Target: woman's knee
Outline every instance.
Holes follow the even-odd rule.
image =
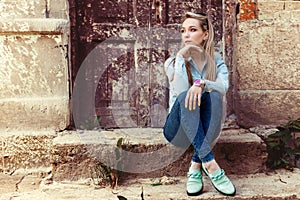
[[[212,91],[211,93],[210,91],[210,98],[216,101],[218,101],[222,102],[223,96],[223,95],[216,91]]]
[[[180,93],[177,98],[179,102],[184,102],[187,94],[187,91],[183,91],[185,92]]]

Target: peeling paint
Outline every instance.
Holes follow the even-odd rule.
[[[258,9],[257,6],[257,0],[239,0],[240,4],[240,10],[239,19],[243,21],[252,20],[257,18]]]
[[[66,61],[64,57],[64,53],[59,49],[53,47],[61,41],[61,36],[49,35],[50,36],[36,35],[11,35],[9,36],[0,36],[0,51],[1,61],[0,77],[2,81],[0,85],[0,98],[4,98],[18,96],[22,97],[27,96],[35,96],[58,93],[66,95],[67,81],[67,75],[65,65]],[[61,80],[66,80],[64,81],[65,88],[57,84],[61,83]],[[50,59],[50,62],[45,63],[45,61]],[[51,56],[49,58],[49,52]],[[60,63],[57,65],[54,63]]]
[[[119,58],[112,59],[113,63],[108,67],[107,72],[100,81],[96,96],[96,109],[102,114],[101,119],[104,126],[111,126],[114,121],[112,117],[112,109],[122,110],[122,107],[112,108],[111,104],[118,105],[122,103],[130,103],[128,114],[137,126],[152,126],[159,127],[163,125],[164,118],[160,115],[159,109],[153,109],[152,106],[156,105],[167,108],[167,101],[166,78],[163,72],[163,63],[168,55],[166,50],[164,50],[165,46],[158,46],[164,44],[165,40],[161,33],[156,33],[153,35],[147,35],[152,28],[164,27],[168,26],[173,30],[179,28],[181,12],[185,10],[199,10],[208,11],[213,14],[213,19],[216,24],[216,43],[222,43],[223,26],[222,22],[222,2],[211,2],[203,1],[177,2],[169,0],[127,0],[121,0],[117,2],[105,1],[81,1],[75,4],[72,0],[71,5],[78,5],[77,9],[77,13],[70,13],[73,19],[79,20],[73,30],[78,30],[78,36],[72,38],[80,38],[80,41],[73,40],[72,46],[74,54],[73,59],[73,63],[77,63],[73,68],[73,77],[76,77],[76,72],[80,66],[80,64],[92,49],[104,40],[113,36],[117,36],[123,39],[123,44],[114,44],[121,50],[126,50],[126,45],[131,52]],[[125,87],[117,82],[127,71],[130,79]],[[128,35],[130,30],[137,30],[148,27],[147,33],[143,32],[136,32],[134,37]],[[107,51],[110,51],[112,47],[108,45]],[[92,76],[96,76],[92,72],[88,72]],[[134,43],[128,44],[128,40]],[[74,49],[80,49],[78,52]],[[114,101],[119,103],[114,104]],[[71,21],[72,24],[76,23]]]
[[[34,17],[40,17],[44,16],[43,9],[44,11],[45,6],[45,2],[40,0],[20,0],[16,1],[8,0],[1,0],[0,3],[0,18],[12,18],[25,17],[29,18]]]

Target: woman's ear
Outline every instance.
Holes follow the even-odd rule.
[[[208,40],[208,34],[209,36],[208,31],[204,31],[206,32],[203,34],[205,34],[203,39],[206,40]]]

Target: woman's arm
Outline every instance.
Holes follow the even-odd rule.
[[[184,59],[179,57],[171,57],[167,59],[164,65],[165,72],[168,78],[169,82],[170,89],[172,90],[174,94],[178,95],[183,92],[187,90],[188,90],[189,86],[188,79],[184,62]]]
[[[168,78],[169,82],[173,81],[174,77],[175,68],[174,70],[175,64],[175,57],[170,57],[165,61],[164,66],[164,70]]]
[[[229,85],[228,74],[228,70],[226,65],[223,60],[219,59],[221,58],[216,58],[217,76],[215,81],[213,81],[205,80],[205,85],[204,90],[209,92],[214,90],[217,91],[223,95],[225,95],[228,90]]]

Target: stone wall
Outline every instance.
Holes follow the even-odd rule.
[[[0,5],[0,123],[0,171],[8,171],[12,172],[17,169],[22,168],[50,167],[50,161],[52,145],[52,141],[56,134],[55,131],[62,130],[68,126],[69,122],[69,106],[68,57],[69,31],[68,8],[67,1],[61,0],[1,0]]]
[[[297,118],[300,117],[300,83],[299,79],[300,75],[300,39],[299,35],[300,31],[300,1],[266,1],[258,0],[254,6],[248,6],[252,9],[257,9],[254,13],[255,19],[248,18],[244,16],[238,23],[238,30],[234,44],[235,53],[234,57],[235,61],[233,77],[234,87],[234,108],[238,121],[239,125],[246,127],[261,125],[274,125],[285,124],[289,117]],[[248,10],[248,14],[252,12]]]
[[[0,145],[0,169],[11,171],[18,168],[50,167],[53,141],[58,131],[65,129],[69,124],[70,113],[69,104],[70,85],[69,80],[69,45],[69,17],[67,0],[0,0],[0,7]],[[237,24],[238,31],[230,41],[234,46],[231,50],[232,58],[230,68],[231,87],[233,99],[233,110],[237,116],[239,125],[246,127],[270,124],[276,125],[286,122],[288,116],[299,117],[300,109],[300,84],[299,80],[300,66],[300,36],[300,1],[280,1],[270,0],[260,1],[242,0],[242,12]],[[231,16],[229,22],[235,23],[235,17]],[[234,8],[228,13],[235,14]]]
[[[0,130],[39,130],[43,129],[58,130],[64,129],[69,124],[69,94],[68,71],[68,11],[66,1],[60,0],[22,0],[18,1],[4,0],[0,2],[0,90]]]
[[[0,4],[0,76],[1,80],[0,87],[0,105],[1,109],[0,122],[0,130],[63,130],[69,125],[69,87],[68,76],[69,33],[69,17],[67,0],[21,0],[17,2],[9,0],[2,0]],[[237,24],[238,30],[232,43],[234,45],[233,51],[231,75],[232,82],[231,91],[233,98],[233,111],[238,117],[238,122],[241,126],[248,127],[263,124],[275,124],[284,123],[289,116],[298,117],[299,109],[299,91],[300,83],[297,79],[299,68],[299,41],[300,1],[256,0],[240,0],[241,6],[240,19]]]

